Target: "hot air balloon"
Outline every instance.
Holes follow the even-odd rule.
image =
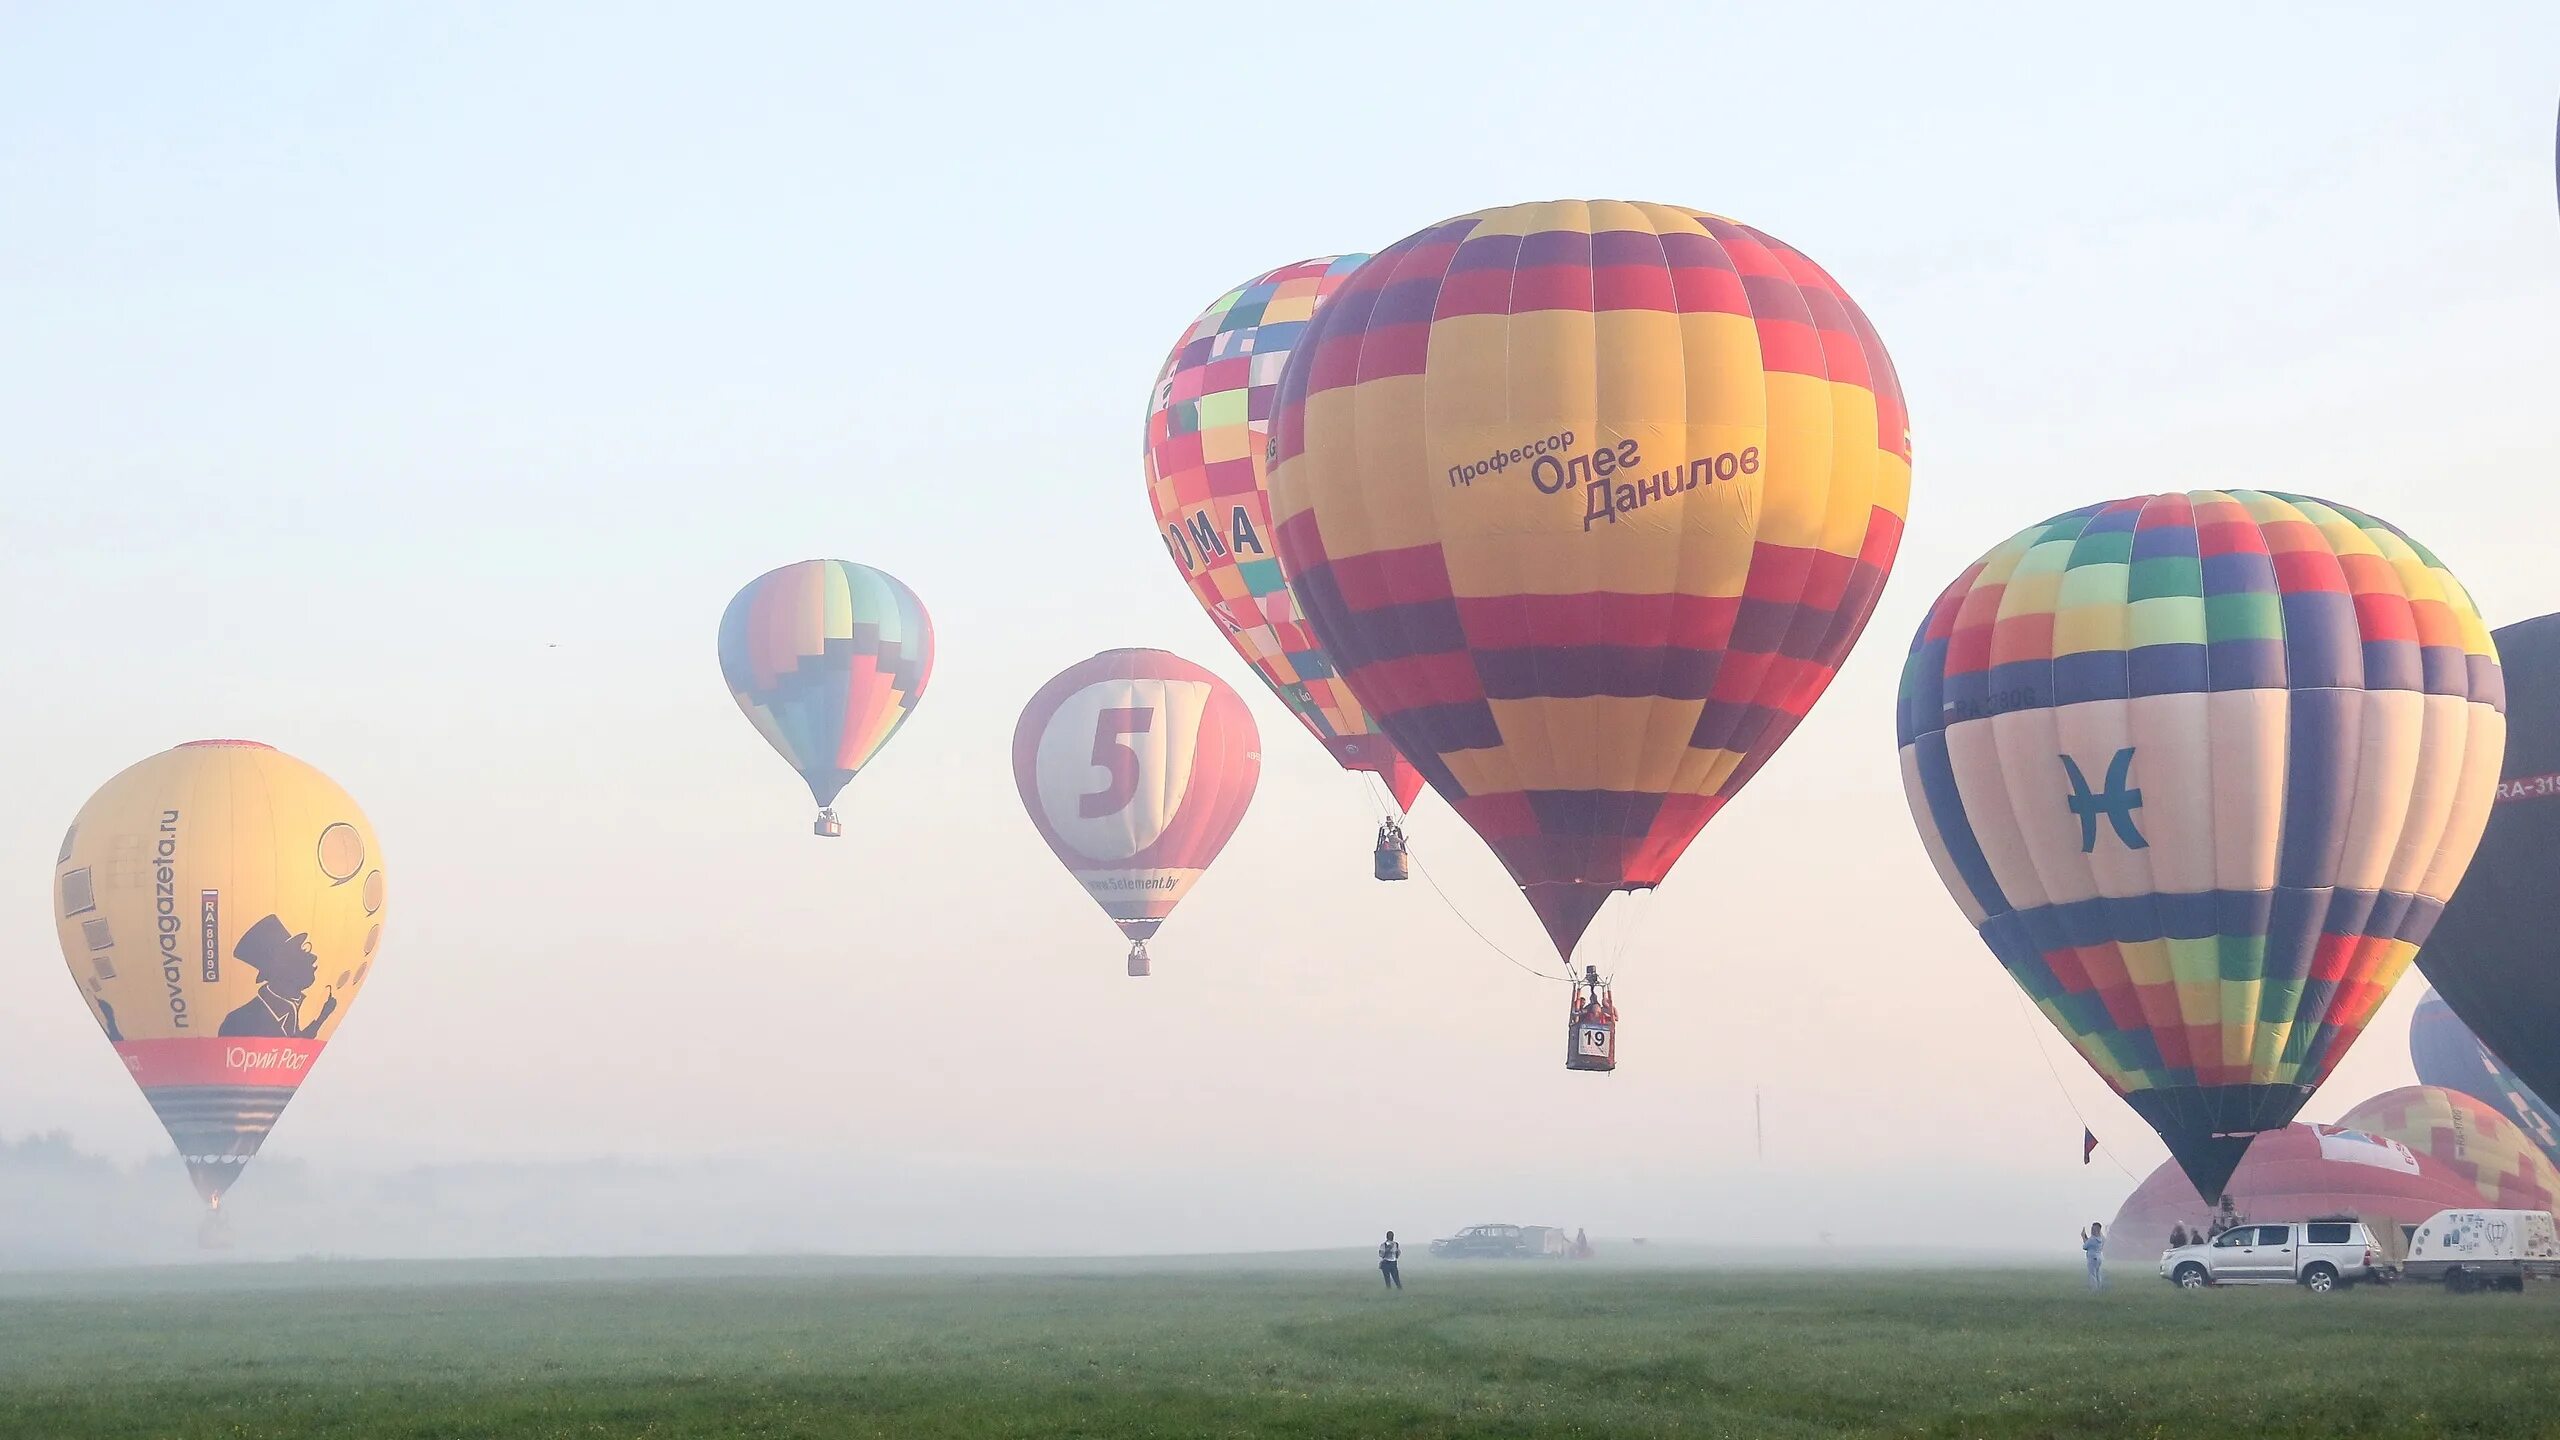
[[[1894,371],[1871,325],[1834,281],[1803,255],[1753,228],[1677,207],[1607,201],[1528,203],[1435,224],[1378,253],[1320,309],[1284,372],[1276,402],[1271,493],[1283,569],[1315,631],[1374,720],[1502,860],[1566,959],[1610,893],[1656,886],[1698,832],[1767,760],[1818,697],[1865,623],[1898,545],[1909,485],[1908,427]]]
[[[871,567],[838,560],[808,560],[769,571],[738,592],[724,612],[719,635],[720,666],[736,703],[772,747],[801,775],[821,810],[812,830],[822,837],[842,834],[833,806],[838,794],[908,719],[930,678],[934,651],[932,622],[915,594],[894,577]]]
[[[1061,672],[1035,693],[1016,724],[1012,761],[1022,803],[1043,839],[1132,943],[1127,972],[1134,977],[1149,974],[1148,941],[1237,829],[1252,796],[1260,768],[1259,735],[1242,697],[1208,671],[1168,652],[1148,648],[1104,651]]]
[[[60,947],[88,1009],[176,1143],[200,1197],[217,1210],[344,1019],[370,974],[383,931],[385,888],[379,843],[354,800],[318,770],[265,744],[208,739],[160,752],[115,775],[84,804],[60,848],[53,885]]]
[[[1942,880],[2008,972],[2110,1085],[2159,1132],[2204,1198],[2215,1198],[2255,1134],[2284,1126],[2352,1043],[2405,967],[2468,863],[2488,809],[2504,733],[2498,660],[2467,593],[2432,555],[2380,520],[2319,500],[2243,490],[2136,497],[2073,511],[2020,532],[1963,572],[1935,603],[1908,655],[1899,715],[1902,772],[1910,808]]]
[[[1146,422],[1145,465],[1149,500],[1169,555],[1197,600],[1235,650],[1345,770],[1378,774],[1400,808],[1409,808],[1422,786],[1421,776],[1374,727],[1310,628],[1285,583],[1274,545],[1266,484],[1268,416],[1283,364],[1317,308],[1367,257],[1356,254],[1303,261],[1266,272],[1218,299],[1192,323],[1158,375]]]
[[[2509,692],[2511,725],[2493,805],[2475,862],[2420,956],[2420,967],[2449,1006],[2531,1091],[2560,1096],[2560,801],[2560,615],[2547,615],[2500,628],[2494,635]]]
[[[2560,1173],[2531,1138],[2487,1104],[2457,1091],[2431,1086],[2400,1087],[2364,1101],[2341,1116],[2338,1125],[2397,1141],[2440,1161],[2477,1188],[2479,1203],[2495,1208],[2551,1211],[2560,1201]]]
[[[2524,1085],[2462,1022],[2436,993],[2428,992],[2413,1013],[2409,1038],[2413,1067],[2422,1085],[2448,1088],[2470,1096],[2494,1108],[2518,1125],[2547,1154],[2560,1161],[2560,1117],[2529,1087]]]
[[[2345,1128],[2297,1122],[2261,1135],[2226,1181],[2222,1193],[2244,1220],[2279,1223],[2347,1216],[2362,1218],[2377,1233],[2392,1225],[2416,1225],[2442,1209],[2477,1206],[2476,1188],[2442,1161],[2398,1142]],[[2173,1225],[2203,1234],[2214,1217],[2217,1202],[2204,1199],[2175,1160],[2163,1163],[2128,1197],[2107,1230],[2107,1252],[2114,1259],[2151,1261],[2166,1247]]]

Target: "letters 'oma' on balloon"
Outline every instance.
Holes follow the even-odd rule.
[[[1866,622],[1897,548],[1910,485],[1908,424],[1891,364],[1867,319],[1819,266],[1761,231],[1682,208],[1620,202],[1558,202],[1493,209],[1428,228],[1376,254],[1319,310],[1282,376],[1274,415],[1271,496],[1288,583],[1352,689],[1401,751],[1497,853],[1567,957],[1610,892],[1655,885],[1708,820],[1757,772],[1820,695]]]
[[[1373,724],[1338,672],[1286,585],[1276,552],[1266,485],[1269,414],[1285,361],[1317,309],[1367,257],[1356,254],[1303,261],[1265,273],[1221,297],[1196,319],[1159,374],[1148,413],[1144,454],[1149,500],[1170,556],[1197,600],[1235,650],[1344,769],[1378,774],[1401,807],[1410,808],[1422,778]]]
[[[381,940],[385,892],[379,843],[350,796],[317,770],[265,744],[215,739],[186,744],[143,760],[109,780],[81,809],[58,854],[53,890],[61,949],[86,1006],[176,1143],[201,1198],[215,1207],[260,1146],[364,986]]]
[[[2422,944],[2472,857],[2492,802],[2505,733],[2503,680],[2489,635],[2463,587],[2429,552],[2381,520],[2320,500],[2244,490],[2135,497],[2074,511],[2018,533],[1961,574],[1932,606],[1907,659],[1897,726],[1907,800],[1941,879],[2002,964],[2087,1061],[2160,1133],[2202,1196],[2216,1198],[2255,1134],[2283,1128],[2349,1047]]]
[[[1257,730],[1242,697],[1205,669],[1163,650],[1123,649],[1104,652],[1068,668],[1034,694],[1018,721],[1012,762],[1022,803],[1044,841],[1133,944],[1128,973],[1148,974],[1145,944],[1231,838],[1251,800],[1261,766]]]

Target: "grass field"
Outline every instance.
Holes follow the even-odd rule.
[[[1560,1265],[1413,1265],[1405,1294],[1382,1294],[1359,1258],[1141,1267],[790,1261],[258,1266],[0,1279],[0,1434],[10,1437],[959,1436],[2265,1436],[2560,1436],[2560,1293],[2458,1298],[2420,1287],[2316,1297],[2286,1288],[2184,1295],[2130,1273],[2094,1297],[2069,1272],[1732,1272]]]

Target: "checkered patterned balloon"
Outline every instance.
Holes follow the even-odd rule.
[[[2384,522],[2321,500],[2248,491],[2197,491],[2131,498],[2077,510],[2019,532],[1960,575],[1934,604],[1908,655],[1899,710],[1901,764],[1909,806],[1943,881],[2007,970],[2094,1068],[2157,1130],[2207,1198],[2217,1195],[2252,1134],[2284,1126],[2353,1042],[2423,941],[2474,853],[2493,798],[2505,733],[2502,678],[2491,639],[2464,588],[2430,553]]]
[[[1500,857],[1567,956],[1612,891],[1650,887],[1797,725],[1863,628],[1897,547],[1909,488],[1908,430],[1895,373],[1871,325],[1830,277],[1800,253],[1752,228],[1673,206],[1571,200],[1492,209],[1430,227],[1377,254],[1322,308],[1282,377],[1274,419],[1273,512],[1293,590],[1354,691],[1400,748]]]
[[[1265,273],[1219,298],[1191,324],[1158,376],[1146,422],[1145,464],[1149,499],[1167,551],[1197,600],[1234,649],[1346,770],[1378,773],[1401,806],[1410,806],[1421,786],[1420,776],[1376,729],[1300,611],[1274,551],[1267,482],[1268,415],[1285,361],[1316,312],[1367,257],[1355,254],[1302,261]]]
[[[739,591],[722,616],[718,645],[721,668],[737,705],[768,742],[803,778],[820,807],[827,806],[908,719],[930,678],[934,651],[932,623],[917,596],[898,579],[872,567],[838,560],[807,560],[769,571]]]
[[[2397,1140],[2419,1153],[2432,1155],[2478,1188],[2482,1203],[2493,1208],[2549,1211],[2560,1205],[2560,1172],[2520,1128],[2477,1099],[2450,1089],[2410,1085],[2368,1099],[2341,1117],[2339,1125]]]
[[[2500,1060],[2470,1029],[2441,996],[2429,990],[2412,1013],[2409,1038],[2412,1065],[2421,1084],[2459,1091],[2483,1102],[2519,1126],[2548,1155],[2560,1161],[2560,1116]]]

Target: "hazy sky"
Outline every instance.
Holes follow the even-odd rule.
[[[362,1165],[612,1155],[988,1174],[987,1244],[1005,1244],[1005,1217],[1158,1177],[1168,1212],[1286,1194],[1346,1223],[1472,1176],[1535,1177],[1551,1217],[1639,1233],[1707,1233],[1754,1173],[1843,1195],[1930,1195],[1988,1227],[2109,1215],[2130,1184],[2109,1162],[2079,1167],[2072,1104],[2136,1174],[2163,1152],[2018,998],[1938,885],[1897,784],[1890,696],[1915,617],[1955,569],[2019,525],[2086,502],[2186,484],[2296,488],[2378,511],[2440,551],[2498,623],[2558,607],[2548,550],[2560,262],[2551,155],[2560,8],[1687,5],[898,6],[46,6],[0,3],[0,751],[13,759],[1,824],[0,1133],[61,1126],[111,1154],[167,1145],[60,970],[44,879],[68,817],[117,768],[190,737],[263,738],[319,766],[359,797],[383,838],[392,898],[381,967],[267,1153]],[[1489,953],[1426,885],[1370,882],[1366,803],[1217,639],[1153,537],[1138,458],[1146,390],[1191,316],[1228,286],[1282,261],[1383,245],[1446,214],[1557,195],[1662,199],[1732,214],[1801,246],[1863,302],[1902,371],[1917,457],[1908,540],[1872,628],[1809,722],[1640,909],[1620,967],[1625,1067],[1606,1079],[1561,1071],[1560,992]],[[1172,647],[1246,689],[1267,741],[1255,810],[1131,982],[1114,931],[1041,845],[1015,799],[1005,748],[1021,701],[1070,661],[1133,643]],[[918,716],[845,796],[842,842],[808,836],[806,793],[730,704],[712,653],[720,607],[760,570],[815,554],[867,561],[907,579],[937,617],[941,661]],[[1426,798],[1415,848],[1468,917],[1523,955],[1542,944],[1530,913],[1471,834]],[[2411,981],[2307,1114],[2320,1119],[2407,1079]],[[1753,1156],[1753,1090],[1765,1093],[1768,1160]]]

